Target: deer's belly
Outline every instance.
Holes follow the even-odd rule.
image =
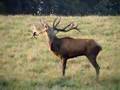
[[[66,56],[69,58],[73,58],[79,56],[81,56],[86,55],[84,53],[80,52],[75,52],[71,53],[66,53]]]
[[[85,53],[80,51],[68,51],[64,50],[60,52],[62,55],[62,57],[69,59],[69,58],[73,58],[78,56],[82,56],[86,54]]]

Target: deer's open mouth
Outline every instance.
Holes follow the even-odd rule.
[[[38,38],[35,36],[39,36],[37,34],[37,32],[33,32],[32,34],[32,38]]]
[[[32,38],[37,38],[38,35],[39,37],[39,34],[42,34],[48,30],[45,30],[40,32],[39,33],[35,32],[32,33]]]

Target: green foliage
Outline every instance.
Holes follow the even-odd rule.
[[[0,2],[0,11],[1,13],[5,13],[6,11],[5,4],[4,6],[3,2]]]
[[[6,9],[6,12],[11,14],[22,14],[20,13],[27,14],[33,14],[40,15],[44,14],[46,15],[51,14],[68,15],[89,15],[93,14],[104,15],[115,15],[120,14],[120,0],[73,0],[75,1],[67,0],[2,0],[0,4],[0,13],[5,12],[4,6]],[[4,2],[4,5],[3,4]]]

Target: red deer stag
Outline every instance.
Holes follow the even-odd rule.
[[[79,31],[79,30],[75,24],[73,23],[68,24],[67,26],[62,29],[58,29],[57,27],[60,22],[60,18],[57,22],[57,18],[56,18],[53,23],[53,27],[51,27],[46,23],[42,21],[41,20],[41,25],[44,27],[42,31],[40,33],[46,32],[48,36],[49,40],[49,45],[51,50],[56,56],[60,57],[60,58],[62,62],[62,73],[63,77],[65,74],[66,64],[68,59],[73,58],[79,56],[86,56],[95,69],[96,71],[96,79],[98,79],[99,74],[99,70],[100,68],[96,61],[97,56],[99,52],[100,52],[102,48],[101,47],[95,40],[91,39],[76,39],[69,37],[58,38],[57,35],[56,37],[57,32],[61,31],[62,32],[66,32],[74,29]]]

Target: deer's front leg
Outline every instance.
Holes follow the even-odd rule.
[[[62,75],[65,76],[65,71],[66,67],[67,59],[62,59]]]

